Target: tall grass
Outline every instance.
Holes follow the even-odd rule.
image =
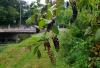
[[[62,58],[58,57],[60,56],[60,52],[58,53],[56,53],[53,47],[54,46],[52,46],[52,50],[54,51],[57,61],[56,59],[56,66],[52,65],[48,56],[47,52],[43,50],[45,49],[44,48],[42,42],[36,42],[42,38],[40,37],[44,34],[43,33],[39,33],[41,34],[33,35],[29,38],[25,40],[20,43],[12,44],[7,44],[6,46],[2,46],[2,48],[0,45],[0,51],[1,49],[0,54],[0,68],[65,68],[65,63],[64,63]],[[37,45],[41,45],[39,48],[42,54],[42,56],[39,60],[36,55],[33,54],[34,50],[34,47]],[[27,47],[30,46],[31,46],[31,50]],[[50,42],[52,43],[50,44],[53,45],[52,40]],[[51,35],[49,34],[48,34],[49,36]],[[60,38],[60,35],[59,36]]]

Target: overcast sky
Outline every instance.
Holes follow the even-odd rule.
[[[24,0],[29,4],[30,4],[34,1],[37,1],[35,0]],[[45,4],[45,0],[40,0],[42,4]],[[64,1],[68,1],[70,0],[66,0]]]
[[[32,4],[30,3],[37,0],[24,0],[29,4]],[[45,0],[40,0],[42,4],[45,4]]]

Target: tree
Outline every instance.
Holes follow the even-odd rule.
[[[0,25],[4,25],[13,24],[17,23],[15,22],[16,20],[17,17],[18,19],[19,13],[16,8],[17,8],[16,5],[18,2],[17,0],[8,0],[10,1],[6,0],[0,0]]]
[[[0,0],[0,25],[10,25],[8,24],[12,25],[19,24],[19,20],[20,10],[20,5],[21,3],[21,8],[22,8],[21,10],[22,12],[21,11],[23,20],[24,22],[27,17],[26,15],[25,15],[28,9],[28,6],[25,1],[21,0],[20,2],[17,0]]]
[[[29,12],[28,13],[29,7],[29,6],[25,1],[21,0],[20,3],[20,8],[18,10],[19,13],[21,10],[21,20],[22,18],[21,24],[26,24],[26,22],[25,22],[27,18],[28,18],[30,14],[28,14]]]

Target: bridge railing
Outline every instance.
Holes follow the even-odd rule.
[[[0,29],[34,29],[36,27],[30,26],[24,26],[16,27],[18,26],[13,26],[7,25],[9,26],[0,26]]]

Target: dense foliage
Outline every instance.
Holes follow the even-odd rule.
[[[97,26],[99,22],[98,15],[100,13],[99,11],[99,4],[98,0],[94,1],[95,0],[86,0],[88,1],[83,0],[79,0],[75,1],[76,0],[70,0],[70,6],[68,5],[65,8],[64,3],[64,1],[60,0],[56,0],[58,1],[51,3],[53,2],[46,1],[47,5],[44,5],[42,9],[39,9],[41,11],[39,15],[38,13],[38,18],[37,22],[40,29],[45,27],[48,32],[51,30],[52,30],[54,37],[59,34],[58,29],[56,27],[57,25],[62,23],[66,25],[67,27],[66,31],[62,37],[60,42],[63,42],[61,43],[62,47],[62,58],[64,58],[65,62],[65,63],[69,64],[70,67],[78,68],[82,67],[83,68],[96,68],[96,67],[98,68],[99,66],[97,62],[97,58],[98,59],[100,55],[100,46],[98,42],[99,39],[100,41],[99,35],[98,26]],[[48,55],[50,52],[50,45],[48,40],[45,41],[45,42],[48,49]],[[56,45],[59,44],[58,41],[54,42],[55,41],[53,38],[53,40],[55,47],[60,48]],[[32,17],[31,17],[25,22],[30,22],[32,21]],[[49,20],[51,20],[52,21],[48,23]],[[96,33],[97,30],[97,35]],[[95,50],[92,49],[94,48]],[[65,3],[67,4],[69,3]],[[37,7],[39,8],[39,6]],[[98,7],[96,7],[97,5]],[[41,13],[42,11],[42,15]],[[54,17],[56,18],[53,18]],[[50,58],[51,60],[51,57]],[[52,60],[51,61],[52,63]]]
[[[25,1],[21,0],[22,1],[14,0],[0,0],[0,25],[10,25],[8,24],[12,25],[19,24],[20,15],[20,11],[21,9],[21,15],[23,19],[22,18],[23,22],[24,22],[28,16],[28,14],[26,17],[26,12],[25,12],[28,8],[28,6]],[[20,4],[21,4],[21,5],[20,6]],[[20,7],[21,7],[22,8],[20,8]]]

